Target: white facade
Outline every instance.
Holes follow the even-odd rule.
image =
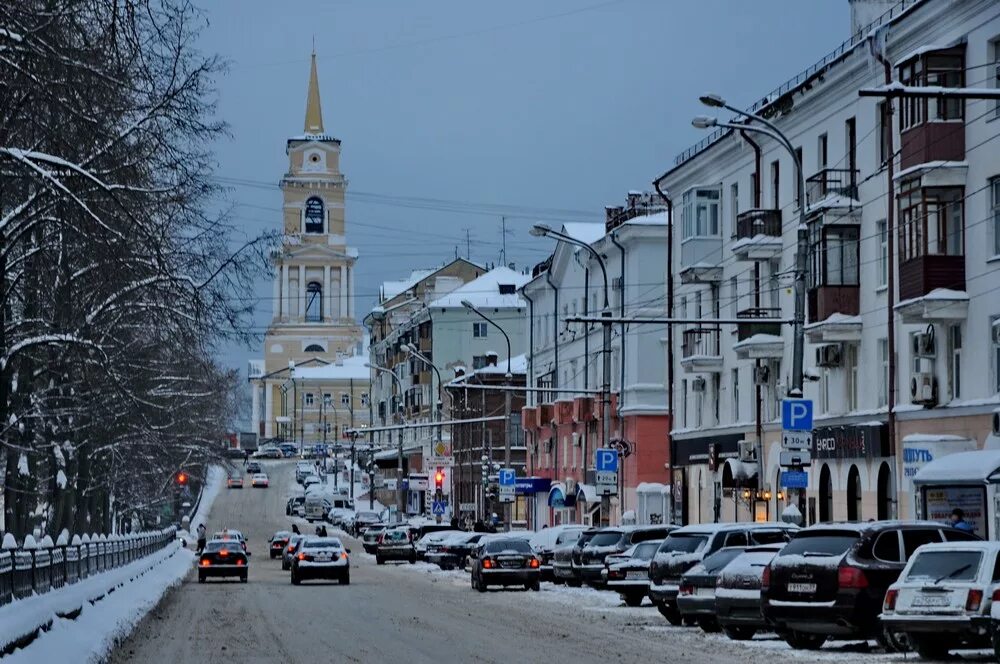
[[[901,147],[915,135],[900,136],[900,102],[896,103],[893,129],[896,200],[887,200],[886,152],[877,98],[858,96],[858,90],[884,84],[883,66],[873,62],[863,38],[787,89],[762,109],[800,152],[803,166],[812,242],[808,285],[814,302],[807,326],[805,397],[814,400],[818,427],[864,427],[886,422],[888,410],[887,267],[891,259],[896,271],[896,440],[889,441],[889,456],[871,452],[813,460],[807,495],[818,498],[817,518],[912,516],[906,498],[878,491],[887,466],[895,488],[903,487],[903,435],[920,431],[958,434],[982,444],[989,433],[988,414],[1000,400],[1000,344],[992,326],[1000,315],[1000,185],[991,184],[1000,174],[1000,157],[992,140],[1000,134],[996,101],[967,101],[964,108],[964,159],[935,160],[933,139],[921,164],[903,171]],[[661,182],[673,199],[679,233],[675,234],[676,316],[689,318],[750,316],[789,320],[793,318],[798,186],[792,157],[776,142],[759,134],[749,134],[760,147],[760,202],[754,202],[755,151],[738,133],[729,132],[700,151],[684,153]],[[674,338],[676,414],[673,438],[679,441],[742,433],[755,440],[756,407],[754,370],[758,362],[769,369],[765,381],[760,372],[765,484],[777,494],[781,399],[789,389],[792,364],[792,325],[738,332],[736,325],[723,324],[716,351],[712,333],[690,332],[687,349],[682,326]],[[959,3],[911,2],[887,24],[886,54],[896,77],[910,54],[964,45],[964,83],[970,87],[996,86],[995,63],[1000,57],[1000,5],[985,0]],[[897,230],[902,224],[898,199],[903,184],[915,178],[922,191],[938,192],[938,187],[962,187],[958,202],[963,203],[964,235],[943,220],[928,231],[926,256],[939,244],[950,258],[964,256],[964,279],[952,278],[950,289],[925,273],[916,287],[896,234],[896,256],[887,256],[887,206],[895,205]],[[936,340],[933,357],[919,358],[913,354],[913,334],[932,331]],[[911,399],[911,378],[936,384],[936,401],[922,404],[923,388]],[[780,232],[769,233],[775,214],[747,214],[751,207],[780,212]],[[711,513],[712,487],[700,487],[702,515]],[[962,120],[938,118],[935,132],[962,126]],[[900,304],[901,288],[919,294]],[[689,479],[688,501],[694,505],[696,488]]]

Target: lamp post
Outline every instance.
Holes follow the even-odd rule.
[[[586,249],[597,261],[601,269],[603,280],[603,309],[602,313],[603,343],[602,425],[603,433],[603,445],[609,448],[611,439],[611,335],[612,331],[611,312],[609,297],[609,288],[606,264],[603,256],[587,243],[559,232],[544,224],[537,224],[530,230],[530,234],[536,237],[548,237]],[[606,498],[602,497],[602,512],[607,516],[610,510]]]
[[[469,300],[462,300],[461,304],[467,309],[474,313],[499,330],[505,339],[507,347],[507,367],[505,377],[505,386],[510,387],[512,383],[511,360],[511,354],[512,350],[510,338],[504,329],[498,324],[479,310]],[[511,460],[511,444],[512,430],[511,426],[512,412],[512,391],[508,389],[505,393],[505,412],[506,416],[505,429],[505,445],[504,468],[510,468]],[[511,514],[510,503],[504,502],[504,524],[505,531],[510,531]]]
[[[397,520],[401,522],[404,509],[405,511],[402,485],[403,475],[403,429],[404,419],[400,411],[398,419],[400,426],[397,437],[397,485],[396,489],[397,497]],[[400,397],[403,395],[403,387],[401,381],[395,372],[387,368],[374,365],[366,362],[365,366],[370,369],[390,375],[397,385]]]

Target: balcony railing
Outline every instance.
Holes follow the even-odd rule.
[[[809,206],[816,204],[831,195],[837,195],[858,200],[858,170],[825,168],[806,179],[806,201]]]
[[[776,319],[775,323],[757,321],[737,324],[738,340],[742,341],[757,334],[765,334],[777,336],[781,336],[781,308],[749,308],[737,312],[737,318],[752,319],[766,319],[771,318]]]
[[[749,239],[760,235],[772,237],[781,237],[782,231],[781,211],[774,209],[751,209],[738,214],[736,221],[736,239]]]
[[[698,356],[706,356],[715,357],[720,355],[720,328],[716,327],[706,328],[699,327],[686,330],[683,333],[682,348],[682,358],[688,358]]]

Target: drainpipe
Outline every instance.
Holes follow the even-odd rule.
[[[546,282],[553,291],[553,329],[554,357],[552,387],[559,388],[558,372],[559,366],[559,345],[558,336],[559,332],[558,309],[559,304],[558,287],[552,282],[550,268],[546,272]],[[560,395],[558,391],[554,393],[554,400],[558,400]]]
[[[625,441],[625,424],[621,413],[624,402],[626,352],[626,323],[622,322],[620,326],[620,355],[619,359],[620,367],[619,399],[618,404],[619,436],[621,440]],[[620,286],[619,290],[620,300],[619,314],[624,320],[625,314],[625,268],[626,252],[624,247],[618,242],[618,230],[611,232],[609,236],[612,244],[620,250]],[[624,472],[624,467],[619,475],[619,489],[620,517],[622,519],[625,511]]]
[[[534,382],[533,371],[533,353],[534,345],[533,341],[534,319],[534,301],[522,288],[520,291],[521,296],[529,302],[529,344],[527,356],[527,362],[526,387],[531,388]],[[534,393],[529,390],[526,393],[526,399],[529,399],[532,405],[537,405],[536,400],[533,396]]]
[[[672,217],[673,207],[672,200],[662,189],[660,185],[665,175],[653,181],[654,188],[666,205],[667,213],[667,243],[666,266],[667,292],[667,317],[672,318],[674,314],[674,280],[673,257],[673,221]],[[674,420],[674,325],[666,325],[667,339],[667,401],[669,417],[668,439],[670,451],[665,466],[670,484],[673,485],[672,462],[675,453],[673,439],[669,432],[673,428]],[[675,513],[669,521],[677,523],[676,507],[671,499],[671,505]]]

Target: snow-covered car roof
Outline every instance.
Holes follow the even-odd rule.
[[[555,526],[549,527],[535,532],[530,541],[533,546],[549,546],[555,544],[560,534],[569,531],[581,531],[586,530],[588,526],[581,524],[562,524]]]

